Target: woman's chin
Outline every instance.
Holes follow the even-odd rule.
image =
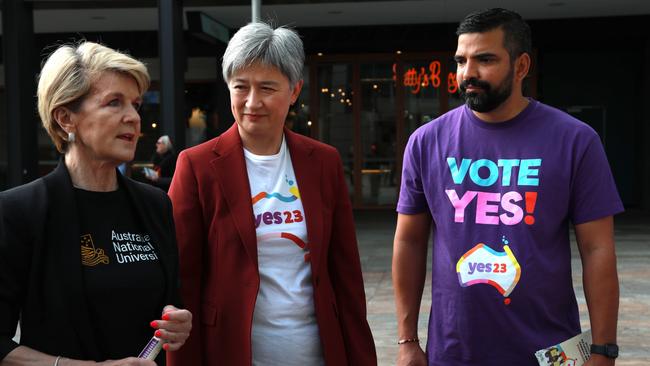
[[[128,152],[124,152],[115,154],[112,158],[116,165],[118,165],[129,162],[133,160],[135,156],[135,151],[130,151]]]

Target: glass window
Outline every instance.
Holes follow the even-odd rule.
[[[446,86],[446,78],[442,77],[441,64],[437,59],[432,61],[417,61],[405,62],[403,66],[403,88],[405,88],[405,111],[404,109],[406,136],[408,137],[415,129],[437,117],[441,114],[440,103],[440,93]]]
[[[312,136],[312,122],[310,119],[310,92],[309,67],[305,66],[303,73],[303,85],[299,96],[295,104],[290,109],[286,121],[286,127],[297,133],[307,136]]]
[[[337,148],[342,159],[348,188],[352,200],[354,192],[354,124],[352,106],[354,102],[352,91],[352,65],[345,63],[339,64],[326,64],[318,66],[318,72],[317,89],[319,97],[319,109],[318,120],[320,140]]]
[[[362,201],[363,205],[395,205],[397,196],[396,171],[396,139],[395,82],[392,77],[392,63],[376,63],[372,64],[362,64],[360,68],[361,112],[361,144],[362,158],[361,175]]]

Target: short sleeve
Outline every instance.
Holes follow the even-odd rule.
[[[580,224],[616,214],[622,212],[624,208],[617,190],[604,149],[597,135],[594,132],[582,153],[578,157],[573,174],[569,217],[574,224]]]
[[[427,211],[428,207],[424,191],[422,178],[423,174],[421,160],[421,140],[420,135],[417,130],[409,139],[404,153],[403,164],[399,197],[396,211],[403,214],[417,214]]]

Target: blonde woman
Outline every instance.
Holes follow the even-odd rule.
[[[177,308],[177,252],[170,199],[160,190],[131,180],[117,173],[116,166],[133,158],[140,133],[139,107],[149,83],[148,72],[143,64],[129,56],[93,42],[84,43],[61,46],[49,56],[41,71],[38,87],[38,109],[43,125],[63,157],[54,172],[31,183],[0,193],[0,209],[4,234],[0,241],[0,365],[44,365],[67,366],[96,364],[107,365],[156,365],[154,361],[135,358],[154,334],[161,339],[165,350],[176,350],[182,346],[191,331],[191,313]],[[19,318],[21,327],[20,345],[11,341]],[[164,354],[157,358],[157,365],[164,364]]]

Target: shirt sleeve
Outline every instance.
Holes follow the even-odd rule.
[[[575,224],[580,224],[616,214],[624,211],[623,205],[619,196],[604,149],[597,134],[593,132],[584,150],[578,155],[573,174],[571,191],[570,212],[571,221]]]
[[[396,209],[398,213],[405,214],[416,214],[424,212],[428,210],[426,199],[424,192],[422,177],[421,147],[421,142],[420,135],[416,132],[409,139],[404,154],[400,189],[398,203]]]

